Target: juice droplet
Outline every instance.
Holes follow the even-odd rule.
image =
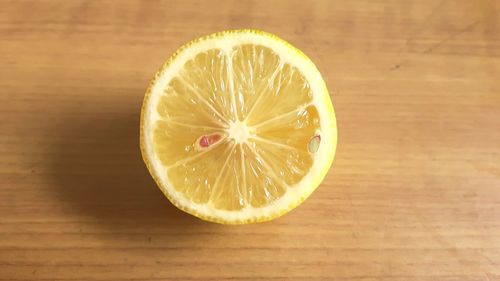
[[[308,147],[309,152],[314,153],[316,153],[318,151],[320,144],[321,140],[321,136],[319,135],[315,135],[314,138],[313,136],[309,142]]]
[[[221,139],[221,136],[218,134],[213,134],[211,135],[207,135],[200,137],[199,142],[199,146],[202,148],[207,148],[217,142]]]

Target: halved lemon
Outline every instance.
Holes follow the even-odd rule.
[[[315,65],[300,51],[274,35],[256,30],[235,30],[217,33],[194,40],[180,48],[173,56],[169,58],[153,79],[144,99],[141,116],[141,148],[144,161],[159,187],[174,205],[188,213],[208,221],[229,224],[240,224],[270,220],[288,212],[306,199],[322,181],[332,163],[336,147],[337,131],[334,110],[325,83]]]

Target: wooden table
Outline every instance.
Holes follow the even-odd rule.
[[[347,281],[414,280],[500,280],[500,71],[500,2],[494,0],[402,1],[175,1],[25,1],[0,1],[0,280],[342,280]],[[330,86],[339,124],[339,143],[335,163],[323,184],[301,207],[274,222],[234,227],[206,223],[178,211],[162,196],[142,163],[138,147],[139,112],[145,88],[160,64],[180,45],[193,38],[216,31],[243,27],[259,28],[276,34],[305,51],[316,63]]]

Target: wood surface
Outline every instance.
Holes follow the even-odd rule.
[[[355,281],[391,280],[499,281],[500,273],[500,2],[495,0],[333,1],[46,1],[0,1],[0,280],[332,280]],[[142,162],[138,146],[139,111],[146,87],[159,66],[177,47],[193,38],[221,30],[247,27],[267,30],[287,40],[308,54],[324,75],[331,92],[338,119],[339,141],[335,163],[323,184],[303,205],[281,218],[267,223],[235,227],[206,223],[177,210],[161,195]]]

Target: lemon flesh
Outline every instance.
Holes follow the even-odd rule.
[[[208,221],[231,224],[258,222],[272,219],[286,213],[302,202],[320,184],[332,162],[336,145],[337,133],[334,111],[324,82],[314,64],[302,53],[284,41],[271,34],[254,30],[237,30],[218,33],[195,40],[180,48],[165,64],[153,80],[144,100],[141,119],[141,147],[144,160],[160,188],[173,203],[182,210]]]

